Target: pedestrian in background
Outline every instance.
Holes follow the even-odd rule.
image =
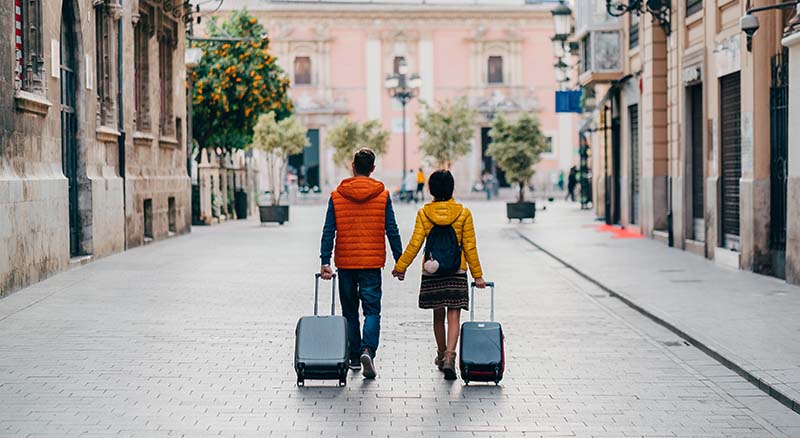
[[[417,185],[415,195],[415,201],[420,201],[424,199],[425,176],[422,168],[419,168],[416,175],[417,181]]]
[[[568,191],[565,200],[568,199],[572,201],[570,202],[575,202],[575,190],[577,183],[577,168],[574,166],[572,166],[569,171],[567,186],[568,186]]]
[[[404,200],[409,203],[415,200],[415,194],[417,185],[415,172],[411,168],[406,175],[403,182]]]
[[[433,363],[444,373],[445,380],[456,380],[456,350],[459,336],[461,311],[469,309],[468,279],[467,271],[468,267],[478,288],[486,287],[478,256],[476,236],[471,212],[453,199],[454,179],[449,170],[438,170],[429,177],[428,188],[433,200],[418,211],[414,231],[408,245],[392,271],[392,275],[403,281],[407,269],[414,260],[424,243],[426,244],[419,298],[419,307],[423,309],[433,309],[433,329],[438,351]],[[450,236],[453,247],[448,248],[440,247],[438,242],[449,241],[442,236]],[[449,258],[440,256],[449,254],[455,257]],[[445,316],[448,321],[445,330]]]
[[[335,249],[334,261],[337,268],[342,312],[347,321],[348,338],[351,369],[357,370],[363,366],[363,377],[371,379],[377,375],[374,359],[379,345],[382,289],[382,271],[386,258],[386,238],[388,238],[394,259],[398,261],[402,251],[402,245],[389,193],[383,183],[370,177],[375,168],[375,154],[371,149],[363,148],[356,153],[351,165],[353,177],[343,180],[331,194],[322,234],[320,255],[321,263],[320,273],[323,279],[330,280],[334,272],[331,266],[331,255]],[[359,304],[364,315],[363,334],[361,330],[359,316]]]
[[[487,201],[491,200],[494,189],[494,185],[495,181],[493,176],[489,171],[485,171],[482,178],[482,182],[483,186],[486,196]]]

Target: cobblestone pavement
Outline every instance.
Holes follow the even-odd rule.
[[[597,232],[593,211],[579,211],[577,204],[551,203],[546,213],[541,215],[535,226],[517,227],[521,232],[533,242],[601,284],[635,303],[657,317],[668,322],[749,374],[800,410],[800,287],[790,285],[779,279],[720,266],[697,255],[672,248],[651,239],[619,239],[606,232]]]
[[[514,225],[505,224],[503,204],[475,203],[479,248],[488,278],[497,282],[497,315],[507,332],[507,376],[500,387],[445,382],[432,364],[434,350],[428,312],[416,309],[417,263],[404,284],[385,276],[382,346],[378,354],[379,378],[371,382],[352,375],[346,388],[337,388],[334,381],[297,389],[292,369],[293,333],[296,318],[311,311],[322,208],[317,206],[292,207],[292,222],[281,228],[242,222],[195,230],[193,234],[136,249],[71,270],[0,300],[0,437],[131,436],[141,437],[358,436],[526,436],[624,437],[628,436],[735,437],[800,436],[800,417],[667,331],[586,282],[518,237]],[[405,205],[398,210],[404,239],[412,229],[413,210]],[[480,295],[477,310],[486,311],[487,295]]]

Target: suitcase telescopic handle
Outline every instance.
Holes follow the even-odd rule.
[[[490,321],[494,322],[494,294],[495,284],[492,280],[491,282],[485,282],[486,286],[490,288],[491,292],[490,293],[491,298],[490,311]],[[475,306],[474,295],[476,284],[474,281],[471,283],[470,296],[470,321],[474,321],[474,310]]]
[[[322,275],[321,273],[315,273],[315,288],[314,311],[314,316],[318,316],[318,303],[319,285],[319,281]],[[333,273],[331,278],[332,286],[331,314],[331,315],[335,315],[335,305],[336,281],[337,273]]]

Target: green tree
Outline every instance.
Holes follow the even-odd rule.
[[[364,122],[353,121],[349,119],[345,119],[329,131],[327,137],[328,143],[334,148],[334,162],[338,165],[349,169],[350,164],[356,151],[362,148],[369,148],[377,155],[381,155],[385,153],[387,148],[389,137],[389,132],[381,127],[380,121],[375,120],[371,120]]]
[[[198,66],[191,71],[194,85],[193,100],[193,135],[201,147],[221,147],[228,150],[245,148],[252,140],[253,128],[260,113],[274,112],[278,120],[291,116],[293,110],[292,103],[288,96],[289,78],[278,65],[271,51],[264,27],[245,10],[235,12],[227,21],[218,24],[213,18],[206,29],[209,37],[241,38],[245,39],[237,42],[198,42],[194,44],[203,50],[203,56]]]
[[[424,110],[416,115],[417,124],[423,135],[420,147],[425,156],[433,160],[438,167],[449,169],[454,161],[470,152],[472,147],[471,142],[474,135],[476,113],[468,105],[466,99],[461,98],[455,101],[448,101],[438,102],[438,107],[434,108],[423,102]]]
[[[253,141],[251,147],[266,151],[267,167],[272,205],[279,205],[287,169],[288,156],[301,153],[308,142],[306,135],[307,131],[293,115],[277,122],[275,112],[271,112],[260,115],[253,131]]]
[[[540,161],[540,156],[545,146],[545,138],[541,131],[538,119],[534,113],[524,113],[514,122],[509,122],[502,115],[495,118],[490,133],[492,143],[487,150],[487,154],[497,161],[498,166],[504,170],[507,180],[518,185],[518,201],[523,202],[528,181],[535,174],[534,165]]]

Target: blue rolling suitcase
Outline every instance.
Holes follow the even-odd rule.
[[[503,377],[505,366],[504,337],[501,324],[494,322],[494,282],[487,282],[486,286],[491,288],[491,300],[490,321],[478,322],[474,321],[474,313],[475,303],[474,298],[475,284],[473,281],[470,292],[470,321],[461,325],[459,362],[461,377],[467,385],[472,381],[499,383]]]
[[[349,368],[347,330],[347,323],[344,317],[335,315],[335,307],[336,275],[332,280],[332,291],[331,314],[327,316],[318,316],[318,304],[319,282],[321,275],[316,273],[314,315],[301,317],[296,325],[296,337],[294,367],[297,374],[297,386],[304,386],[306,379],[313,380],[338,380],[341,387],[346,385]]]

